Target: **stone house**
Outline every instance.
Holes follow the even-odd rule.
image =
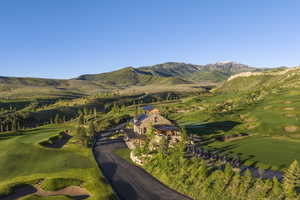
[[[176,126],[170,121],[161,115],[159,109],[151,107],[152,106],[146,106],[144,109],[144,113],[134,118],[134,132],[138,135],[145,135],[149,129],[153,129],[154,133],[156,136],[156,138],[163,137],[167,138],[170,143],[175,143],[179,142],[181,138],[180,135],[180,131],[179,127]]]

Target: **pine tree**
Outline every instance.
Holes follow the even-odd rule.
[[[78,119],[78,123],[80,127],[81,126],[85,124],[84,122],[85,122],[84,118],[84,114],[81,114]]]
[[[56,115],[54,119],[54,123],[56,123],[56,124],[60,123],[60,118],[59,114],[56,114]]]
[[[87,107],[84,107],[83,111],[84,115],[88,115],[89,114],[88,111]]]
[[[286,171],[284,175],[283,184],[283,188],[286,195],[286,196],[291,197],[296,195],[296,190],[294,190],[298,187],[300,187],[300,169],[298,161],[295,160]]]
[[[231,182],[230,183],[229,190],[233,199],[236,199],[238,195],[239,191],[239,188],[241,181],[240,173],[235,173],[235,175],[233,177]]]
[[[281,199],[283,195],[282,187],[280,182],[278,181],[277,177],[273,177],[273,181],[272,179],[273,184],[272,191],[271,189],[270,195],[270,199]]]
[[[253,182],[252,178],[252,174],[251,174],[250,170],[247,169],[245,173],[244,172],[244,176],[242,176],[242,179],[240,187],[240,195],[245,195],[248,191],[253,183],[251,182]]]
[[[95,137],[95,129],[94,122],[92,121],[90,121],[88,128],[87,136],[91,139],[94,135]]]
[[[12,126],[11,130],[14,132],[18,131],[17,130],[17,120],[15,116],[12,121]]]
[[[96,119],[97,115],[97,109],[95,108],[93,110],[94,116]]]
[[[87,146],[88,144],[88,138],[86,134],[86,131],[84,127],[79,126],[76,130],[76,136],[80,142],[83,146]]]
[[[208,170],[205,162],[203,161],[202,161],[200,166],[198,170],[199,172],[199,180],[201,181],[205,181],[203,180],[207,179]]]
[[[163,135],[160,141],[159,148],[159,152],[162,153],[166,153],[168,149],[169,143],[168,139],[165,137]]]
[[[184,127],[181,132],[181,140],[185,143],[188,139],[188,132],[186,127]]]

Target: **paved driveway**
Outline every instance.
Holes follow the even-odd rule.
[[[123,140],[117,139],[112,139],[102,138],[98,139],[93,150],[96,160],[102,171],[106,177],[109,181],[121,200],[189,200],[191,199],[169,188],[157,180],[144,170],[134,165],[114,154],[113,150],[120,148],[127,148]]]

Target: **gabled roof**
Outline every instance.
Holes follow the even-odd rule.
[[[153,110],[153,106],[152,105],[148,105],[144,107],[144,109],[145,111],[149,111]]]
[[[140,114],[142,115],[139,115],[137,120],[140,121],[142,121],[148,117],[148,115],[144,114]]]
[[[137,121],[136,121],[135,125],[140,125],[142,121],[148,118],[148,115],[144,114],[142,114],[137,117]]]

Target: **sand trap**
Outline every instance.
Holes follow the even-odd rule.
[[[84,188],[79,187],[81,186],[70,186],[60,190],[56,191],[48,191],[44,190],[38,185],[30,186],[32,185],[26,185],[16,188],[14,193],[7,196],[1,197],[0,198],[2,200],[17,200],[28,195],[37,195],[42,197],[53,196],[62,195],[69,196],[77,200],[82,200],[87,198],[91,196],[90,195],[89,192]]]
[[[81,188],[80,186],[70,186],[60,190],[56,191],[47,191],[42,189],[39,185],[38,185],[33,186],[37,189],[36,195],[44,197],[48,196],[63,195],[67,195],[75,198],[76,199],[84,199],[90,196],[88,192],[85,188]],[[82,197],[80,198],[76,198],[77,197]]]
[[[264,109],[264,110],[268,110],[272,108],[272,106],[270,104],[269,106],[265,106]]]
[[[293,125],[284,127],[284,130],[287,132],[295,132],[299,129],[298,128],[297,126],[291,126]]]
[[[287,107],[283,109],[286,111],[292,111],[296,109],[292,107],[291,107]]]
[[[290,117],[296,117],[296,115],[294,114],[287,114],[284,116],[292,118]]]

